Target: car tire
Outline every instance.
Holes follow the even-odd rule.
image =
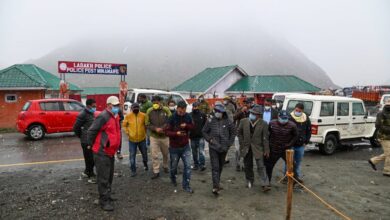
[[[332,155],[335,151],[337,149],[338,143],[336,136],[332,134],[328,134],[325,139],[325,143],[320,145],[319,146],[320,152],[325,155]]]
[[[38,124],[34,124],[36,125],[32,125],[28,128],[27,135],[31,140],[39,140],[45,137],[45,131],[43,126]]]
[[[374,133],[374,134],[370,139],[371,146],[374,148],[378,148],[382,147],[380,142],[378,138],[378,131],[377,129]]]

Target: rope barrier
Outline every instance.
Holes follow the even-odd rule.
[[[351,218],[347,216],[328,203],[323,199],[319,196],[304,185],[298,181],[294,178],[292,173],[287,173],[283,178],[279,180],[279,182],[281,181],[287,176],[291,178],[303,188],[310,193],[322,203],[334,212],[343,218],[347,220],[351,220]]]

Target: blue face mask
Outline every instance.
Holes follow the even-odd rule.
[[[91,113],[97,112],[96,111],[96,107],[92,107],[94,108],[90,108],[87,110]]]
[[[284,124],[285,124],[290,120],[286,119],[278,118],[279,123]]]
[[[256,115],[252,114],[253,113],[250,113],[249,118],[251,121],[255,121],[257,119]]]
[[[298,112],[296,111],[294,112],[295,116],[299,117],[302,116],[302,112]]]
[[[114,115],[118,114],[119,110],[119,107],[112,107],[112,110],[111,110],[113,114],[116,114]]]

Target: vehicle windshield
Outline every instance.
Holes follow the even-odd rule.
[[[313,106],[313,102],[311,101],[295,100],[290,100],[288,103],[286,110],[286,111],[290,113],[291,112],[295,109],[296,104],[301,103],[304,105],[304,112],[309,116],[311,115]]]
[[[31,103],[30,102],[26,102],[22,109],[22,111],[27,111],[31,105]]]

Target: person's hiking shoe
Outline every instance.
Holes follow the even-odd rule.
[[[218,196],[219,194],[219,189],[218,188],[214,188],[213,187],[212,192],[215,196]]]
[[[201,166],[200,171],[205,171],[206,169],[206,167],[205,166]]]
[[[239,172],[241,171],[241,166],[239,165],[236,166],[236,171]]]
[[[117,157],[120,161],[121,160],[123,159],[123,155],[121,153],[117,153]]]
[[[113,211],[114,209],[114,207],[110,201],[107,201],[101,204],[101,208],[105,211]]]
[[[390,174],[384,173],[383,172],[383,176],[385,176],[390,177]]]
[[[225,160],[224,164],[229,164],[230,162],[230,160]]]
[[[370,160],[368,160],[368,162],[371,166],[373,170],[377,171],[376,165]]]
[[[168,168],[164,168],[164,172],[167,173],[169,173],[169,169]]]
[[[248,181],[247,184],[247,188],[250,188],[248,189],[252,188],[253,183],[250,181]]]
[[[194,166],[193,168],[192,166],[192,170],[196,171],[200,169],[199,168],[198,166]]]
[[[267,192],[271,190],[271,187],[269,186],[262,186],[262,190],[263,192]]]
[[[160,174],[158,173],[154,173],[152,177],[150,178],[152,179],[156,179],[160,177]]]
[[[281,180],[281,184],[287,184],[288,183],[288,179],[289,178],[285,177]]]
[[[85,178],[89,178],[89,175],[87,173],[83,172],[81,173],[81,177]]]
[[[136,172],[131,172],[131,177],[134,177],[138,174]]]
[[[146,171],[150,170],[149,169],[148,166],[145,166],[144,169]]]

